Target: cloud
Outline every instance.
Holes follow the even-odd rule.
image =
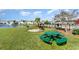
[[[51,9],[53,10],[49,10],[47,13],[47,14],[51,14],[51,13],[56,11],[56,9]]]
[[[41,15],[42,12],[40,11],[36,11],[32,14],[37,15]]]
[[[71,12],[71,9],[63,9],[63,11],[67,12]]]
[[[27,16],[31,14],[30,12],[22,11],[19,13],[23,16]]]
[[[5,15],[7,13],[3,13],[0,15]]]
[[[36,17],[40,17],[41,18],[43,14],[42,15],[42,11],[35,11],[34,13],[33,11],[33,16]]]
[[[3,16],[7,14],[3,11],[5,11],[7,9],[0,9],[0,16]]]
[[[0,13],[0,16],[2,16],[6,15],[6,13]]]
[[[71,10],[68,9],[63,10],[69,12]]]
[[[1,12],[4,10],[0,9],[0,13]]]

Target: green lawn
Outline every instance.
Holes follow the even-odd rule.
[[[77,38],[73,35],[70,35],[66,36],[68,39],[68,43],[66,45],[62,46],[60,46],[56,45],[56,44],[54,41],[52,45],[49,45],[45,43],[41,40],[40,40],[39,36],[43,33],[45,32],[33,33],[29,32],[25,29],[27,28],[0,28],[0,49],[3,50],[62,50],[75,49],[79,49],[79,38]],[[44,30],[47,31],[49,31],[47,30],[51,31],[51,28],[50,30],[48,29]],[[52,31],[54,31],[53,29]]]

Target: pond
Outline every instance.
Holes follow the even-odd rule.
[[[0,28],[15,28],[16,26],[5,24],[0,24]]]

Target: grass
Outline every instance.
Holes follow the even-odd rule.
[[[52,45],[49,45],[45,43],[41,40],[40,40],[39,36],[44,33],[44,32],[49,30],[50,32],[51,30],[54,31],[56,30],[48,29],[47,29],[43,32],[36,33],[32,33],[27,31],[26,28],[7,28],[3,29],[5,28],[0,28],[0,49],[3,50],[71,50],[75,49],[75,50],[79,49],[79,38],[77,38],[73,35],[72,34],[70,35],[65,35],[68,39],[68,43],[66,45],[62,46],[55,45],[57,44],[55,43],[54,41]]]

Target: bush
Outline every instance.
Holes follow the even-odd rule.
[[[64,30],[64,28],[59,27],[55,29],[61,30]]]
[[[79,29],[74,29],[72,33],[72,34],[77,35],[79,35]]]

